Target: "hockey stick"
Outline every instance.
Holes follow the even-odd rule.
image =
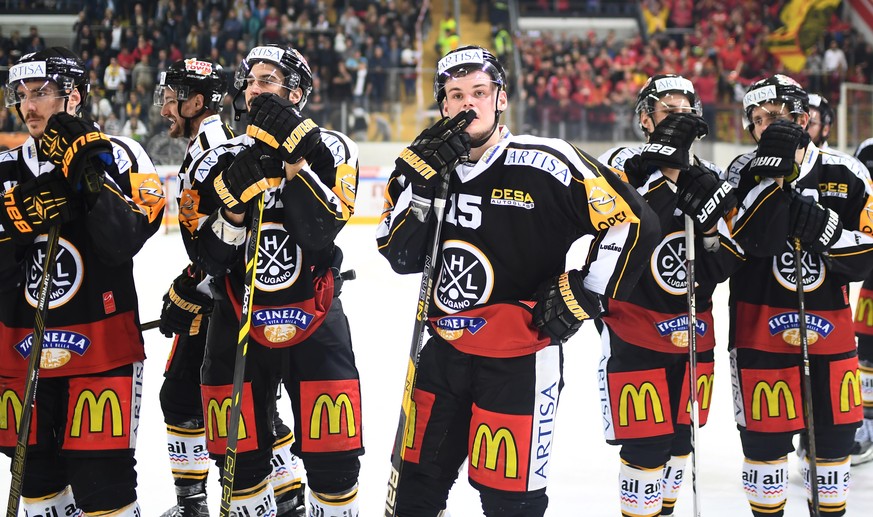
[[[413,403],[412,398],[416,380],[420,352],[422,348],[427,320],[427,310],[432,297],[436,263],[439,257],[441,238],[441,232],[444,216],[449,183],[448,174],[439,181],[433,203],[433,210],[436,220],[430,247],[424,259],[424,266],[421,279],[415,322],[403,395],[402,406],[391,457],[391,470],[385,507],[385,517],[394,517],[396,513],[396,499],[402,464],[402,455],[408,436],[408,425]]]
[[[794,238],[795,283],[798,300],[798,319],[802,366],[803,411],[806,422],[806,427],[808,451],[807,456],[809,467],[809,479],[811,495],[810,516],[815,517],[820,517],[815,436],[812,399],[812,391],[810,371],[808,332],[806,321],[805,299],[804,295],[803,276],[802,249],[800,239]]]
[[[143,331],[150,330],[155,328],[159,328],[160,320],[154,320],[141,324],[141,330]]]
[[[25,381],[24,392],[18,430],[18,435],[10,470],[12,475],[6,515],[10,517],[17,517],[22,489],[28,443],[38,381],[42,348],[45,334],[45,325],[49,302],[49,293],[53,280],[53,273],[58,251],[60,235],[60,226],[56,225],[49,228],[46,243],[46,249],[42,275],[39,287],[36,311],[34,317],[34,327],[30,352],[28,360],[28,375]]]
[[[234,367],[230,421],[228,427],[226,450],[222,472],[221,485],[222,492],[220,510],[220,517],[229,517],[234,481],[238,438],[241,415],[241,408],[247,348],[249,340],[249,331],[251,323],[251,310],[255,284],[255,276],[264,207],[264,193],[259,193],[256,200],[257,207],[253,212],[253,217],[251,223],[249,240],[246,251],[246,260],[244,292],[242,296],[240,322]]]
[[[689,390],[690,415],[691,474],[693,497],[693,515],[697,517],[701,515],[699,494],[697,488],[697,438],[699,434],[699,411],[697,377],[697,345],[696,332],[697,316],[696,312],[695,261],[695,230],[691,216],[684,215],[685,229],[687,295],[688,317]]]

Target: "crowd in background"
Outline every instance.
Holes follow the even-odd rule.
[[[416,77],[415,26],[423,0],[335,0],[330,6],[319,0],[155,0],[132,3],[119,1],[1,0],[22,7],[56,9],[81,8],[69,46],[83,57],[91,70],[92,116],[111,134],[127,134],[142,139],[162,131],[164,124],[150,100],[158,72],[177,59],[194,56],[216,62],[225,67],[230,84],[235,66],[255,44],[290,43],[302,51],[314,71],[314,89],[306,108],[327,126],[341,126],[339,115],[383,111],[393,102],[411,102],[415,97]],[[716,128],[718,110],[734,108],[748,84],[764,76],[786,72],[780,61],[767,51],[764,39],[781,24],[779,13],[788,0],[642,0],[639,13],[645,32],[624,39],[611,32],[578,36],[532,32],[512,35],[505,27],[507,16],[492,16],[492,47],[512,71],[511,51],[516,47],[521,54],[521,92],[510,90],[510,96],[524,103],[524,130],[572,139],[599,140],[631,138],[634,99],[646,78],[655,73],[680,73],[695,81],[709,124]],[[873,83],[873,46],[845,24],[837,11],[801,73],[790,73],[811,91],[823,93],[834,105],[838,102],[841,81]],[[522,13],[625,14],[634,2],[601,0],[522,0],[520,5]],[[36,26],[26,34],[0,34],[0,71],[23,54],[45,46]],[[477,18],[489,12],[506,13],[504,1],[476,0]],[[440,25],[439,52],[448,51],[463,43]],[[0,130],[16,130],[18,119],[0,107]],[[232,117],[229,96],[223,116]]]
[[[873,46],[834,13],[825,33],[807,59],[805,69],[798,73],[786,71],[782,63],[767,50],[764,39],[782,24],[779,14],[786,1],[762,2],[755,0],[643,0],[641,7],[647,33],[622,39],[612,31],[602,38],[592,31],[585,36],[571,36],[540,33],[521,35],[516,43],[521,52],[523,95],[526,104],[525,121],[531,131],[554,132],[556,124],[564,124],[567,138],[593,139],[626,138],[625,130],[631,130],[633,104],[639,89],[648,77],[657,73],[679,73],[693,81],[704,105],[704,114],[711,127],[716,128],[719,110],[735,110],[749,84],[766,76],[782,73],[792,76],[812,92],[822,93],[835,106],[839,101],[842,81],[873,83]]]
[[[254,45],[275,43],[290,44],[302,51],[313,71],[314,85],[306,109],[328,125],[338,114],[337,105],[346,102],[349,114],[359,108],[369,111],[383,111],[390,100],[409,102],[415,98],[416,54],[414,47],[415,24],[421,7],[421,0],[386,0],[379,2],[360,0],[333,1],[334,23],[327,22],[328,9],[324,2],[304,0],[167,0],[128,2],[98,0],[85,2],[74,26],[70,48],[81,55],[90,71],[92,117],[110,134],[129,135],[140,139],[161,132],[166,124],[152,105],[152,95],[159,73],[175,60],[196,56],[222,65],[232,90],[234,69]],[[11,64],[21,55],[46,47],[35,26],[28,35],[0,33],[0,69]],[[0,113],[0,130],[20,128],[14,115],[2,109]],[[232,118],[231,97],[227,95],[223,117]],[[46,2],[24,2],[32,8]]]

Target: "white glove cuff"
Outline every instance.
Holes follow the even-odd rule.
[[[240,246],[244,244],[246,237],[246,228],[243,226],[237,226],[227,220],[222,213],[224,209],[219,209],[215,220],[211,226],[213,233],[221,240],[229,245]]]

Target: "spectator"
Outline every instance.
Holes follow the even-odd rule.
[[[824,52],[823,59],[823,68],[825,75],[826,83],[826,88],[829,92],[826,96],[830,98],[837,98],[839,87],[845,76],[848,70],[848,65],[845,53],[839,46],[836,40],[832,39],[828,49]]]
[[[46,48],[46,43],[44,39],[39,35],[37,26],[30,26],[29,32],[29,36],[28,40],[31,46],[35,48],[42,49]]]
[[[133,88],[148,92],[153,90],[156,76],[155,71],[149,63],[149,58],[147,55],[143,55],[133,69],[131,76],[131,80]],[[162,52],[166,55],[166,50]]]
[[[642,5],[642,12],[648,34],[653,35],[665,31],[667,27],[667,20],[670,10],[661,3],[660,0],[645,0]]]
[[[404,86],[404,97],[407,102],[411,102],[415,97],[417,74],[418,57],[416,51],[410,46],[406,46],[401,52],[401,62],[402,70],[401,75]]]
[[[124,69],[126,74],[130,74],[137,60],[127,47],[122,47],[121,51],[120,51],[116,57],[116,60],[119,66]]]
[[[138,142],[143,143],[148,135],[147,125],[143,123],[136,117],[131,117],[124,124],[120,132],[121,136],[129,137]]]
[[[369,90],[372,111],[383,111],[383,103],[386,96],[389,63],[382,47],[378,45],[374,47],[372,59],[369,62],[369,80],[370,86]]]
[[[73,51],[80,55],[84,52],[92,53],[96,48],[96,37],[92,34],[90,25],[84,24],[79,29],[73,45]]]
[[[116,93],[120,86],[126,82],[127,78],[127,74],[124,68],[120,66],[117,57],[112,57],[109,64],[106,68],[103,78],[103,85],[107,92],[107,96],[111,97]],[[110,134],[117,134],[117,131],[106,131]]]

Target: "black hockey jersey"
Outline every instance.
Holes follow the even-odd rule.
[[[139,324],[138,305],[133,274],[133,257],[160,226],[165,200],[160,180],[151,161],[137,142],[124,137],[110,137],[115,165],[107,171],[103,187],[90,213],[61,227],[59,246],[49,301],[41,363],[41,376],[52,377],[98,372],[142,360],[145,356]],[[25,375],[31,345],[38,286],[41,279],[46,248],[46,234],[41,235],[29,246],[18,245],[0,226],[0,376],[21,377]],[[37,154],[37,143],[30,137],[22,146],[0,154],[0,181],[3,191],[54,169],[54,165]]]
[[[595,236],[585,266],[584,287],[596,293],[623,299],[628,297],[658,237],[658,219],[638,194],[609,169],[564,140],[512,135],[502,127],[501,140],[476,163],[460,164],[451,177],[447,210],[440,240],[442,242],[433,297],[428,312],[432,331],[462,351],[481,356],[512,357],[533,353],[550,343],[532,323],[531,308],[539,284],[566,271],[566,257],[571,245],[585,234]],[[412,189],[395,169],[387,183],[383,213],[376,233],[379,249],[397,273],[422,272],[435,217],[422,218],[412,203]]]
[[[353,213],[358,175],[358,150],[356,144],[342,133],[322,129],[321,137],[333,160],[306,165],[291,181],[282,180],[279,186],[264,193],[265,206],[262,221],[253,299],[251,336],[267,347],[287,347],[301,342],[319,326],[333,299],[333,276],[329,271],[336,252],[334,239]],[[244,245],[234,246],[217,239],[206,218],[224,207],[213,185],[215,177],[229,166],[242,149],[254,145],[255,141],[245,134],[209,150],[193,163],[180,202],[180,223],[189,257],[207,273],[216,276],[216,285],[221,295],[228,296],[239,310],[245,270],[243,255]]]
[[[642,152],[642,147],[629,148],[623,147],[609,150],[599,158],[602,162],[622,172],[627,181],[639,192],[659,217],[661,232],[660,239],[639,281],[627,301],[609,300],[608,311],[601,319],[624,341],[660,352],[686,354],[688,343],[688,320],[685,216],[677,208],[676,186],[657,169],[644,177],[628,176],[624,169],[626,161]],[[715,347],[711,300],[716,284],[727,279],[743,260],[742,255],[730,238],[727,224],[723,221],[718,224],[718,247],[713,251],[705,251],[701,232],[695,232],[695,263],[697,322],[696,327],[698,348],[701,352]],[[721,177],[721,170],[712,163],[698,160],[701,166]]]
[[[739,205],[731,220],[732,236],[745,252],[746,262],[731,278],[731,346],[755,348],[778,353],[796,353],[799,344],[798,301],[795,285],[798,269],[794,259],[794,244],[785,238],[789,229],[789,195],[769,177],[758,181],[747,171],[756,151],[737,157],[727,170],[727,179],[737,190]],[[849,308],[848,282],[866,279],[873,266],[873,188],[868,171],[855,159],[845,154],[821,149],[810,143],[806,150],[798,179],[790,186],[805,195],[815,197],[821,205],[836,211],[843,225],[842,235],[826,255],[803,251],[800,271],[804,288],[810,354],[832,354],[851,351],[855,346],[851,312]]]

